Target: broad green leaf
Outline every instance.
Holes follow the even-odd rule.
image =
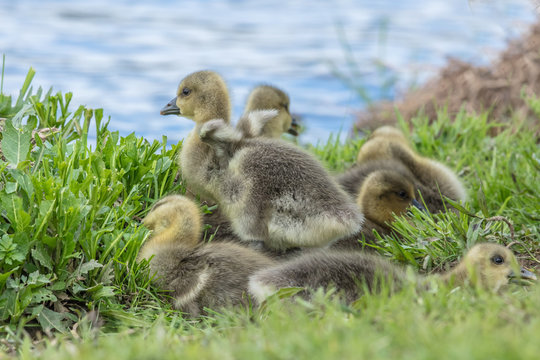
[[[115,295],[115,291],[114,287],[110,286],[103,286],[94,292],[92,298],[95,300],[97,300],[108,297],[114,297]]]
[[[28,115],[34,113],[34,110],[32,104],[25,104],[15,115],[12,119],[12,124],[15,128],[23,130],[22,119]]]
[[[4,234],[0,240],[0,258],[5,264],[10,265],[14,263],[20,263],[24,261],[26,257],[28,250],[28,245],[27,236],[28,235],[24,234],[17,233],[12,235]],[[27,237],[21,241],[21,237]]]
[[[21,232],[26,231],[29,225],[31,220],[31,216],[27,212],[23,210],[23,202],[21,198],[14,194],[9,195],[1,198],[1,202],[3,209],[6,213],[6,215],[10,222],[13,229],[17,232]]]
[[[41,307],[37,313],[37,319],[41,326],[45,331],[49,331],[55,329],[63,334],[67,333],[67,326],[65,323],[66,316],[64,314],[53,311],[45,307]]]
[[[93,259],[89,261],[81,265],[81,266],[78,272],[80,274],[86,274],[90,271],[96,268],[100,268],[104,266],[96,261],[96,260]]]
[[[34,191],[34,188],[30,177],[24,172],[20,170],[16,169],[13,169],[9,172],[12,176],[27,195],[30,198]]]
[[[12,194],[16,192],[17,188],[17,183],[15,182],[6,182],[5,186],[5,190],[6,194]]]
[[[13,273],[20,268],[18,266],[5,273],[0,274],[0,290],[2,290],[6,282],[6,281],[12,273]]]
[[[35,248],[31,250],[31,254],[34,259],[38,261],[41,265],[45,267],[49,270],[53,270],[53,267],[51,255],[49,254],[48,250],[44,244],[38,243]]]
[[[38,237],[41,232],[47,227],[48,221],[54,210],[55,200],[43,200],[39,206],[39,212],[38,219],[36,219],[34,237]]]
[[[40,286],[45,284],[50,283],[50,274],[48,275],[42,274],[37,270],[36,270],[29,275],[26,284],[30,286],[31,285]]]
[[[86,288],[81,285],[78,283],[77,283],[73,285],[72,290],[73,294],[77,294],[82,291],[86,291]]]
[[[33,291],[32,298],[32,303],[37,304],[39,304],[45,302],[55,302],[58,300],[57,298],[50,289],[45,288],[41,287]]]
[[[57,280],[50,286],[47,288],[53,291],[58,291],[65,290],[66,288],[66,283],[63,281],[59,281]]]
[[[3,153],[8,162],[15,166],[16,166],[21,162],[27,159],[30,147],[31,135],[31,131],[25,131],[21,129],[16,129],[10,120],[6,120],[5,127],[3,133],[3,139],[1,143]]]
[[[0,296],[0,321],[4,321],[12,315],[14,310],[16,306],[18,291],[12,289],[4,290]]]

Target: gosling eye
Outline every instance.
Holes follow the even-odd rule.
[[[494,263],[496,265],[500,265],[504,263],[504,259],[503,257],[499,255],[496,255],[491,258],[492,263]]]
[[[187,96],[191,93],[191,89],[187,88],[186,86],[184,89],[183,87],[182,94],[183,96]]]
[[[402,190],[402,191],[397,192],[397,195],[402,199],[406,199],[408,197],[406,192]]]

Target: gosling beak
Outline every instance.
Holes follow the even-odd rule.
[[[172,114],[179,115],[181,114],[180,110],[176,104],[177,97],[175,97],[164,107],[161,109],[160,114],[163,115],[170,115]]]
[[[419,202],[415,199],[412,199],[412,205],[418,209],[424,212],[427,212],[427,209]]]
[[[527,280],[530,281],[536,281],[537,279],[536,275],[530,271],[522,267],[520,269],[520,274],[516,275],[514,271],[511,271],[509,275],[510,282],[512,282],[520,284],[528,284]]]
[[[290,134],[294,136],[298,136],[299,134],[298,132],[299,124],[296,119],[296,118],[293,117],[292,120],[291,127],[286,131]]]

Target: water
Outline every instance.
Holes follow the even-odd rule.
[[[221,73],[228,83],[233,103],[233,120],[240,116],[248,91],[259,83],[269,83],[285,89],[291,97],[291,110],[300,115],[307,129],[301,141],[315,143],[326,140],[330,132],[348,132],[354,120],[354,114],[365,105],[357,93],[334,75],[336,71],[345,75],[357,74],[355,82],[373,99],[391,97],[414,82],[422,82],[444,64],[449,55],[477,63],[488,63],[508,40],[524,32],[535,19],[534,4],[521,0],[454,0],[406,1],[360,0],[321,1],[317,0],[275,1],[192,0],[182,1],[159,0],[151,2],[138,1],[28,0],[0,0],[0,52],[6,55],[4,92],[16,95],[30,66],[38,71],[33,84],[75,94],[73,104],[83,104],[95,108],[102,107],[111,120],[109,128],[126,135],[132,132],[150,139],[159,139],[166,134],[170,142],[181,140],[194,125],[189,119],[159,116],[159,109],[174,96],[179,80],[190,72],[202,69],[212,69]],[[381,85],[395,75],[398,80],[386,88]],[[382,60],[389,70],[380,71],[375,60]]]

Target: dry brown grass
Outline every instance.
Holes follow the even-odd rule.
[[[406,121],[419,113],[426,114],[431,121],[436,118],[438,110],[445,106],[451,118],[463,108],[468,112],[475,113],[490,111],[489,119],[516,128],[523,123],[536,134],[540,134],[540,119],[532,112],[523,99],[523,95],[540,94],[540,22],[538,22],[522,37],[509,43],[506,50],[502,52],[497,60],[489,66],[477,66],[455,59],[450,59],[447,65],[440,70],[439,74],[417,90],[409,92],[394,102],[383,102],[375,104],[365,111],[359,114],[353,129],[362,131],[371,130],[383,125],[396,124],[395,110],[398,110]],[[494,127],[491,135],[499,133],[505,127]]]

